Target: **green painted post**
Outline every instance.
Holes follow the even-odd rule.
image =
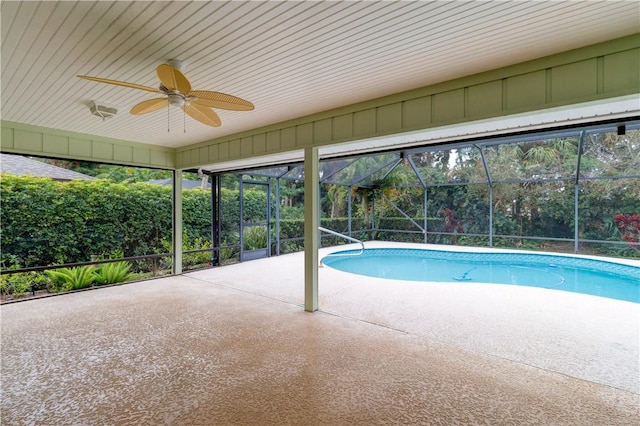
[[[318,149],[315,147],[307,147],[304,152],[304,216],[305,220],[304,231],[304,235],[305,279],[305,310],[309,312],[317,311],[318,307],[318,270],[319,266],[318,257],[319,229],[319,180]]]
[[[172,184],[173,190],[172,204],[173,214],[172,230],[173,252],[173,269],[172,274],[177,275],[182,274],[183,270],[182,260],[183,244],[182,238],[183,226],[182,203],[182,170],[175,170],[173,173],[173,180]]]

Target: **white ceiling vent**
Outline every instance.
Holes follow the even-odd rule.
[[[93,115],[100,117],[104,120],[112,117],[117,114],[117,109],[114,107],[105,105],[96,101],[92,101],[89,105],[90,110]]]

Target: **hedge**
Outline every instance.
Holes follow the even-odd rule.
[[[165,252],[162,242],[171,241],[172,219],[172,192],[170,187],[141,183],[116,183],[105,180],[79,180],[67,182],[54,181],[48,178],[2,174],[0,185],[0,202],[2,206],[2,223],[0,244],[2,268],[27,267],[88,261],[94,256],[105,257],[126,257]],[[183,191],[183,225],[187,238],[211,241],[211,197],[208,191],[195,189]],[[223,220],[227,227],[222,239],[228,239],[237,229],[239,212],[238,201],[238,191],[223,189]],[[245,191],[245,210],[252,213],[264,207],[266,194],[259,191]]]

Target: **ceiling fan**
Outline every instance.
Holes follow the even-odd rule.
[[[134,115],[140,115],[152,112],[171,105],[180,107],[188,115],[206,125],[213,127],[218,127],[222,124],[220,118],[212,108],[240,111],[254,110],[254,105],[250,102],[234,96],[219,92],[200,90],[193,90],[189,81],[179,69],[182,65],[182,61],[173,61],[169,64],[162,64],[156,69],[160,84],[157,88],[126,82],[82,75],[76,77],[88,80],[147,91],[162,94],[163,97],[155,98],[141,102],[133,107],[129,112]]]

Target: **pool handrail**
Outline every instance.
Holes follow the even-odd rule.
[[[323,262],[324,258],[328,257],[337,256],[355,256],[363,254],[365,249],[365,246],[363,241],[348,236],[326,228],[322,227],[318,227],[318,230],[346,239],[352,242],[359,243],[361,247],[360,251],[356,253],[331,253],[325,256],[320,260],[319,265],[320,267],[324,267]]]

